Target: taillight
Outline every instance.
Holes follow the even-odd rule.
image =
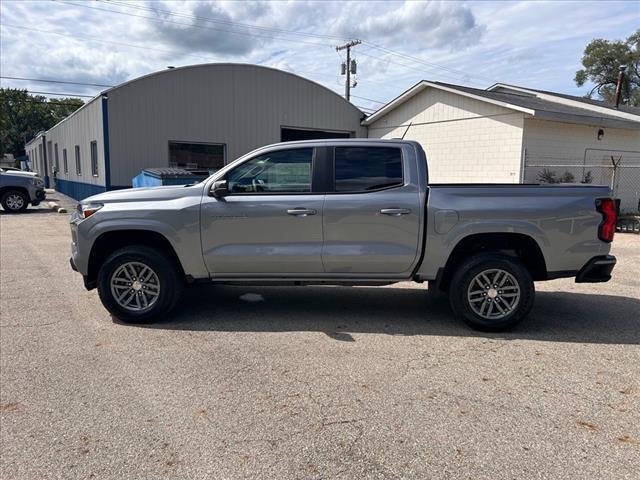
[[[602,214],[603,219],[598,228],[598,238],[603,241],[609,243],[613,241],[617,219],[617,206],[615,200],[608,198],[596,199],[596,210]]]

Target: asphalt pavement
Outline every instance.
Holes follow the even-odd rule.
[[[618,234],[612,248],[619,261],[611,283],[586,285],[566,279],[537,284],[537,299],[531,316],[512,333],[480,334],[453,319],[445,297],[428,293],[425,286],[409,283],[380,288],[330,287],[253,287],[205,286],[190,288],[180,307],[159,324],[144,327],[119,324],[101,306],[96,291],[86,292],[80,276],[69,269],[69,217],[40,207],[21,215],[0,215],[0,479],[402,479],[640,478],[640,235]]]

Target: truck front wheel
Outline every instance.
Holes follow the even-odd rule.
[[[29,199],[27,195],[21,191],[17,190],[10,190],[3,194],[1,200],[0,200],[3,208],[6,212],[13,213],[22,212],[28,208]]]
[[[449,294],[451,306],[456,316],[477,330],[490,331],[501,331],[512,327],[524,318],[532,308],[535,292],[533,281],[529,272],[519,259],[496,253],[483,253],[472,256],[459,265],[451,281]]]
[[[105,261],[98,272],[98,290],[99,296],[105,308],[118,319],[130,323],[151,323],[160,319],[173,308],[179,299],[184,286],[184,281],[180,277],[178,268],[170,258],[160,250],[144,246],[133,246],[120,249],[111,254]]]

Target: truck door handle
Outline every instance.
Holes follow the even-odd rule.
[[[301,216],[316,215],[317,211],[313,209],[299,208],[295,208],[293,209],[288,209],[287,212],[288,215]]]
[[[411,210],[406,208],[385,208],[380,210],[380,214],[391,216],[398,216],[405,215],[411,213]]]

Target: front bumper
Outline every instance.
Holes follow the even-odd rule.
[[[616,257],[609,255],[600,256],[594,257],[587,262],[577,274],[575,282],[578,283],[595,283],[606,282],[611,279],[611,273],[616,263]]]
[[[83,279],[84,285],[87,290],[91,290],[97,287],[97,283],[95,280],[91,281],[89,280],[88,276],[84,275],[83,274]],[[71,269],[76,272],[80,272],[79,271],[72,256],[69,260],[71,268]]]
[[[36,200],[40,202],[44,200],[46,197],[46,193],[44,189],[38,189],[37,191],[36,189],[35,196]]]

